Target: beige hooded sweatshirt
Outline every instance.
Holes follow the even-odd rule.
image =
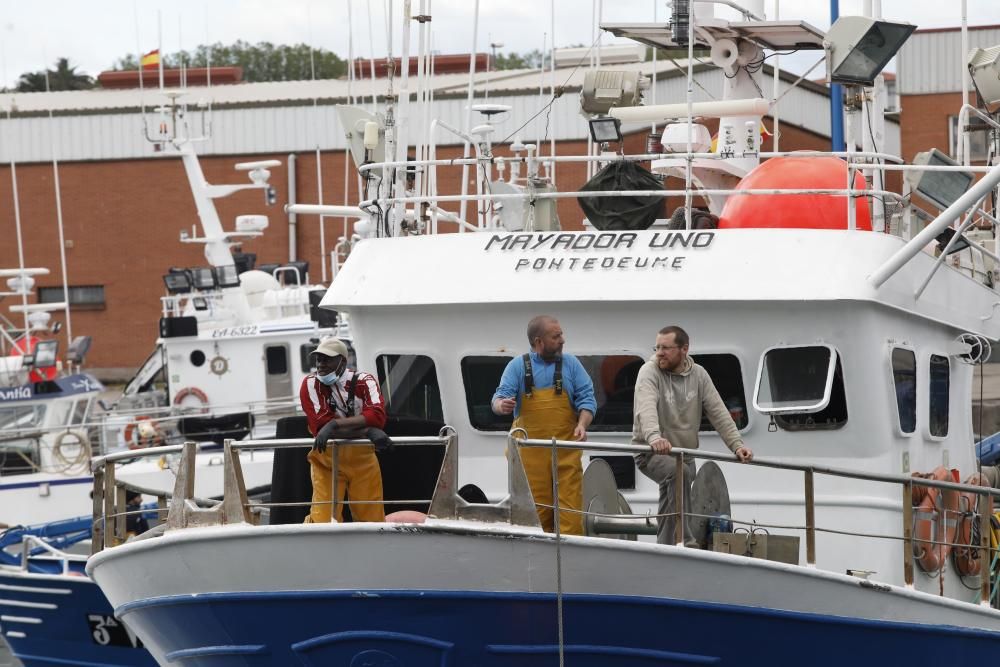
[[[730,450],[734,452],[744,444],[735,423],[706,370],[687,357],[682,370],[676,372],[664,371],[660,369],[654,356],[642,366],[638,374],[634,397],[634,413],[633,444],[648,444],[658,435],[666,438],[673,447],[696,449],[699,445],[698,433],[703,411]]]

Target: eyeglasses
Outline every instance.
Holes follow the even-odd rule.
[[[664,351],[672,349],[678,349],[683,346],[677,345],[670,345],[668,346],[658,345],[653,348],[654,352]]]

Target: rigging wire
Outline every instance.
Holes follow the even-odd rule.
[[[503,139],[496,144],[498,145],[506,143],[534,120],[551,108],[555,101],[564,94],[566,87],[577,71],[589,57],[591,52],[599,41],[599,36],[589,47],[566,78],[562,85],[555,88],[553,92],[552,97],[544,107],[534,114],[525,122]]]

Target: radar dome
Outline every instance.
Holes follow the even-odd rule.
[[[847,229],[847,198],[843,195],[813,194],[739,195],[729,196],[719,221],[719,228],[770,228]],[[786,156],[773,158],[762,163],[741,180],[736,190],[769,189],[845,189],[847,182],[847,163],[842,159],[831,157]],[[871,220],[867,197],[856,197],[855,202],[856,229],[871,231]],[[864,176],[859,172],[854,177],[854,189],[866,189]]]
[[[264,297],[268,291],[281,289],[278,281],[269,273],[258,270],[250,270],[239,274],[240,284],[247,298],[248,304],[252,307],[258,307],[262,306]]]

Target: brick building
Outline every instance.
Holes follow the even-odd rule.
[[[196,212],[180,160],[157,153],[142,133],[155,131],[162,119],[155,109],[164,99],[149,88],[0,95],[0,109],[6,112],[0,123],[0,227],[11,241],[0,245],[0,267],[17,266],[13,185],[15,175],[25,265],[49,267],[53,274],[38,278],[35,297],[61,301],[58,248],[54,155],[57,159],[74,335],[88,334],[95,340],[87,365],[104,378],[125,378],[154,347],[160,311],[158,297],[164,293],[162,277],[169,267],[205,265],[200,246],[178,242],[180,233],[197,223]],[[329,81],[261,83],[189,88],[184,98],[192,105],[188,120],[196,131],[210,130],[210,138],[198,148],[207,181],[218,184],[245,182],[245,174],[232,170],[234,162],[279,158],[284,166],[272,169],[271,182],[278,191],[278,205],[267,207],[259,192],[246,192],[216,201],[224,227],[231,229],[236,214],[267,214],[270,226],[263,238],[244,242],[242,250],[257,254],[257,263],[283,263],[291,259],[308,260],[313,283],[323,279],[319,218],[300,216],[292,231],[283,207],[287,202],[357,203],[359,182],[344,150],[346,144],[333,105],[353,102],[370,108],[372,96],[384,93],[384,81]],[[542,140],[542,154],[548,154],[548,140],[555,139],[559,155],[586,153],[587,123],[578,110],[578,93],[584,70],[540,74],[536,71],[478,73],[477,95],[513,108],[508,117],[496,119],[496,155],[510,154],[504,142]],[[806,81],[783,98],[780,108],[781,150],[824,149],[829,145],[828,99],[825,87]],[[434,78],[433,115],[458,128],[465,126],[467,74],[440,74]],[[617,65],[618,69],[640,69],[657,82],[646,96],[647,102],[685,100],[685,75],[670,62]],[[723,75],[718,69],[698,64],[698,101],[721,95]],[[584,163],[558,166],[556,177],[559,189],[575,188],[586,182]],[[580,229],[582,215],[575,201],[562,199],[558,210],[564,229]],[[649,126],[626,126],[628,151],[639,151],[645,142]],[[439,171],[441,193],[459,192],[460,169]],[[342,220],[330,218],[323,222],[327,253],[344,230]],[[438,135],[438,157],[460,156],[462,150],[455,137]],[[418,104],[410,105],[411,133],[430,124],[429,114]],[[564,84],[565,91],[544,114],[554,81]],[[889,143],[898,145],[898,127],[889,126]],[[771,90],[772,69],[765,68],[765,90]],[[797,78],[782,72],[784,87]],[[289,192],[289,174],[294,174],[295,193]]]

